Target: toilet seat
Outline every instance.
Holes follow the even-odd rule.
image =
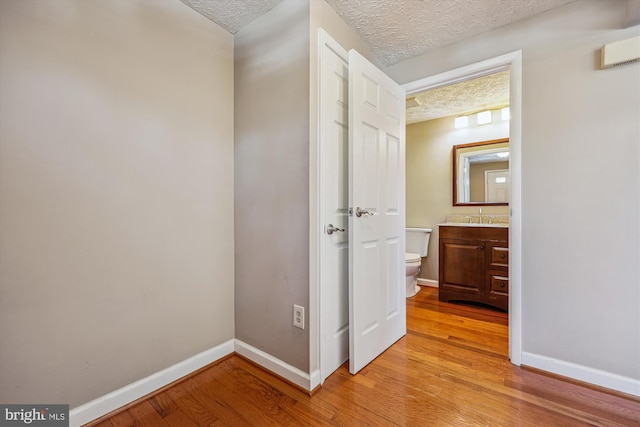
[[[419,254],[413,253],[405,253],[405,262],[408,263],[415,262],[419,262],[421,261],[421,257]]]

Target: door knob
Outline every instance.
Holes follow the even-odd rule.
[[[369,211],[365,209],[362,209],[358,207],[356,209],[356,215],[357,217],[361,217],[363,215],[374,215],[374,213]]]
[[[326,227],[326,232],[328,235],[332,235],[335,232],[343,232],[346,230],[336,227],[335,228],[332,224],[328,224]]]

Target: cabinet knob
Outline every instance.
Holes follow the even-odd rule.
[[[503,289],[505,287],[505,283],[503,282],[501,282],[500,285]]]
[[[501,254],[500,257],[500,258],[504,259],[505,258],[505,254]]]

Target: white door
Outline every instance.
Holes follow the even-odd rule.
[[[349,218],[349,360],[349,369],[352,374],[356,373],[403,336],[406,332],[405,263],[405,91],[397,84],[354,50],[349,50],[349,205],[353,211]]]
[[[485,172],[485,202],[508,202],[509,200],[510,189],[509,174],[509,170],[489,170]]]
[[[349,333],[348,274],[349,268],[348,245],[348,173],[348,75],[347,52],[325,33],[321,32],[321,67],[319,72],[320,86],[319,124],[320,128],[320,190],[320,223],[322,227],[320,238],[320,310],[321,314],[320,335],[320,365],[321,383],[349,358]]]

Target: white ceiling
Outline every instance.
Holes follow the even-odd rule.
[[[552,9],[576,0],[325,0],[361,38],[371,51],[386,67],[432,50]],[[415,97],[416,105],[407,109],[407,124],[420,121],[508,105],[508,73],[433,90]],[[235,33],[256,18],[270,10],[283,0],[180,0],[230,32]]]

